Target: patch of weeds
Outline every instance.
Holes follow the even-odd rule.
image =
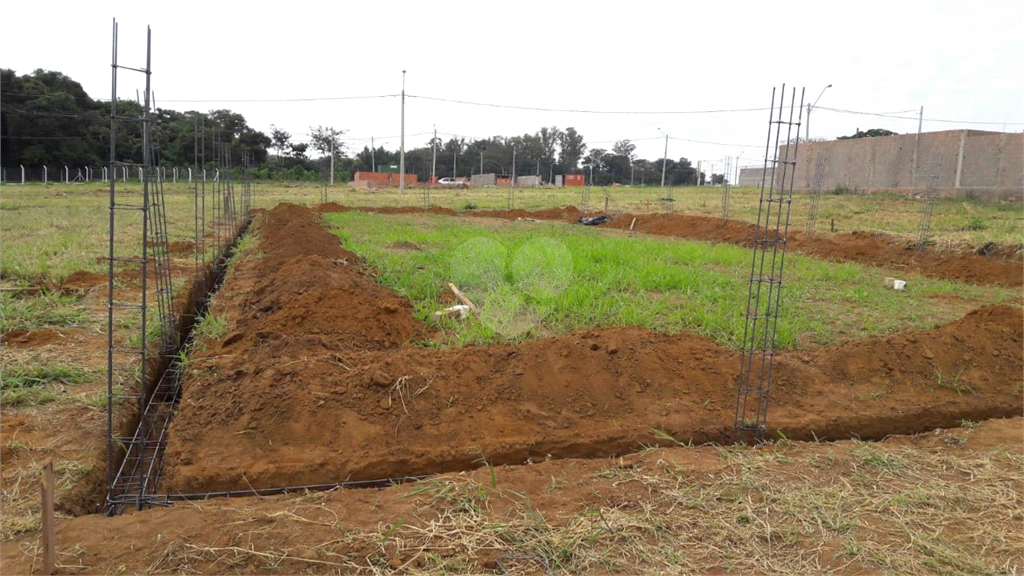
[[[84,307],[74,305],[77,301],[76,296],[63,296],[57,293],[44,293],[40,295],[24,298],[16,296],[10,293],[0,293],[0,315],[3,319],[3,328],[5,332],[19,330],[34,330],[47,326],[67,326],[84,324],[87,320]]]
[[[15,388],[17,389],[4,390],[0,391],[0,405],[7,408],[30,405],[43,405],[55,401],[57,398],[53,392],[45,388]]]
[[[862,445],[853,450],[853,455],[859,459],[863,463],[888,472],[896,472],[902,469],[905,465],[904,460],[894,454],[881,452],[867,445]]]
[[[653,434],[658,440],[680,446],[686,446],[693,447],[692,439],[687,443],[680,442],[667,432],[659,429],[653,429],[652,432]]]
[[[194,331],[196,341],[207,340],[215,341],[219,340],[226,334],[228,329],[227,322],[223,317],[207,314],[201,320]]]
[[[53,364],[51,365],[40,365],[29,368],[14,367],[5,369],[0,386],[1,390],[10,390],[41,387],[51,384],[80,384],[86,380],[86,371],[79,367]]]
[[[478,205],[474,203],[470,202],[468,203],[467,203],[463,206],[462,210],[476,210],[478,209]]]
[[[976,231],[984,230],[987,228],[987,224],[980,218],[972,218],[968,223],[965,229],[967,230]]]
[[[966,367],[959,370],[956,375],[951,378],[943,373],[937,368],[935,369],[936,379],[935,385],[940,388],[951,390],[962,396],[966,394],[975,394],[976,390],[970,386],[960,384],[960,378]]]

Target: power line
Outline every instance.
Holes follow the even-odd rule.
[[[725,109],[711,110],[673,111],[625,111],[603,110],[570,109],[524,106],[477,102],[418,95],[405,94],[407,98],[412,98],[449,103],[486,107],[532,111],[592,114],[627,115],[672,115],[747,112],[768,111],[768,108]]]
[[[338,101],[347,100],[373,99],[390,98],[399,96],[399,94],[386,94],[384,95],[344,96],[328,97],[296,98],[270,99],[219,99],[215,100],[197,99],[163,99],[162,102],[177,103],[263,103],[286,102]]]
[[[0,135],[0,138],[8,139],[29,140],[59,140],[82,139],[91,139],[106,138],[107,134],[98,134],[100,135],[84,136],[18,136]]]
[[[77,119],[82,119],[94,121],[109,121],[109,117],[84,115],[76,114],[66,114],[19,109],[6,107],[4,110],[5,113],[9,113],[20,114],[30,116],[40,116],[64,118]]]
[[[669,136],[669,140],[676,140],[709,145],[714,145],[732,147],[755,148],[760,149],[765,146],[762,145],[735,144],[716,142],[706,141],[689,139]]]
[[[882,117],[894,119],[915,120],[919,120],[919,116],[899,116],[900,112],[894,113],[880,113],[857,111],[833,108],[822,106],[815,106],[814,110],[826,110],[841,113]],[[954,120],[930,118],[923,118],[923,121],[943,123],[964,124],[995,125],[1024,125],[1024,122],[1004,122],[982,121]],[[913,112],[911,110],[906,112]]]

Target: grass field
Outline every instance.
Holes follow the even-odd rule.
[[[100,259],[106,254],[109,189],[99,183],[84,184],[4,186],[0,198],[4,251],[0,266],[0,275],[7,286],[12,282],[45,279],[58,283],[75,270],[104,271],[107,264]],[[1020,245],[1024,236],[1024,207],[1019,203],[987,203],[940,198],[935,205],[931,225],[932,235],[939,247],[973,247],[989,241],[1002,245]],[[819,203],[817,233],[827,235],[834,219],[836,231],[868,230],[883,231],[908,240],[916,240],[922,200],[887,194],[859,195],[823,195]],[[712,215],[721,214],[721,190],[716,188],[681,188],[675,189],[608,187],[609,209],[637,213],[674,211]],[[395,190],[366,192],[339,186],[327,190],[328,201],[355,206],[422,206],[424,191],[410,188],[403,197]],[[194,238],[194,197],[188,184],[166,184],[168,227],[172,240],[190,241]],[[509,191],[494,189],[430,190],[430,205],[462,210],[470,206],[482,209],[506,209]],[[320,203],[321,193],[317,185],[256,183],[254,207],[270,208],[282,200],[310,206]],[[581,204],[581,191],[566,189],[516,189],[515,207],[529,210]],[[751,188],[734,188],[730,194],[730,218],[756,222],[759,191]],[[810,203],[808,196],[797,195],[792,208],[792,228],[803,231]],[[118,243],[130,245],[141,235],[141,225],[126,221],[119,229]],[[590,190],[589,209],[604,211],[604,191],[596,187]],[[675,200],[670,204],[661,200],[670,196]]]
[[[454,282],[482,308],[482,322],[448,323],[447,342],[454,345],[493,343],[505,337],[552,336],[592,326],[641,326],[670,333],[688,329],[738,348],[742,339],[751,256],[749,249],[732,245],[690,242],[546,222],[529,223],[497,221],[485,223],[432,215],[398,216],[345,212],[325,216],[348,248],[365,257],[380,274],[380,281],[412,300],[422,321],[449,305],[446,282]],[[978,305],[1018,301],[1019,289],[975,286],[917,276],[909,279],[914,292],[891,290],[878,273],[860,264],[830,262],[795,254],[786,259],[786,281],[777,342],[783,347],[818,345],[910,328],[926,328],[955,319],[964,312],[948,305],[950,298]]]

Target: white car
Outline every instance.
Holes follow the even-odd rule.
[[[464,182],[448,177],[444,177],[446,178],[442,178],[438,181],[438,185],[446,187],[468,188],[468,185]]]

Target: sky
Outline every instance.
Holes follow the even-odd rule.
[[[668,134],[668,156],[721,165],[726,157],[738,158],[742,167],[763,162],[773,88],[803,90],[802,133],[808,128],[806,103],[812,105],[809,137],[829,139],[874,127],[913,133],[923,105],[923,131],[970,129],[1021,132],[1024,128],[1024,8],[1020,1],[926,2],[870,0],[852,3],[812,2],[479,2],[326,2],[252,3],[224,2],[47,2],[44,10],[29,2],[8,2],[4,8],[5,31],[0,36],[0,66],[24,74],[39,68],[59,71],[80,82],[92,98],[110,99],[111,22],[119,22],[119,64],[141,67],[145,64],[146,26],[152,27],[152,85],[157,106],[185,111],[227,108],[244,115],[251,127],[269,134],[272,124],[293,134],[293,141],[307,141],[311,125],[343,128],[350,154],[371,143],[398,149],[404,74],[406,149],[425,146],[435,128],[442,139],[534,134],[541,126],[574,127],[592,148],[611,148],[616,140],[631,139],[640,158],[661,159]],[[132,98],[145,83],[141,74],[121,72],[118,82],[118,97]],[[482,106],[442,100],[509,106]]]

